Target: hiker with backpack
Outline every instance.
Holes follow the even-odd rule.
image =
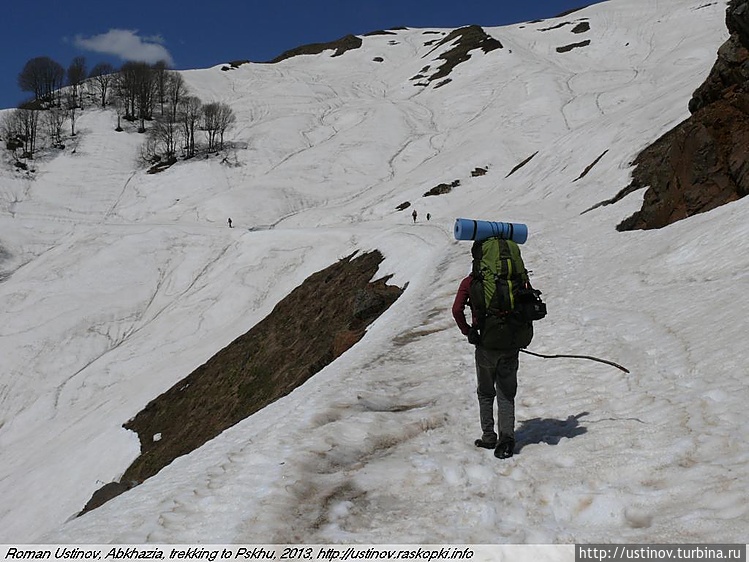
[[[533,335],[532,321],[541,317],[540,306],[545,316],[545,307],[538,297],[540,293],[532,288],[517,243],[496,236],[482,241],[475,241],[472,247],[473,262],[470,274],[461,282],[452,307],[452,314],[459,329],[475,347],[475,359],[480,422],[483,436],[475,441],[477,447],[493,449],[495,457],[503,459],[513,457],[515,444],[515,404],[519,351],[529,345]],[[471,311],[471,324],[466,320],[465,309],[467,305]],[[497,430],[495,430],[494,405],[495,397],[497,404]]]

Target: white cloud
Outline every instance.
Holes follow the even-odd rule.
[[[172,56],[163,44],[165,40],[160,36],[140,37],[137,30],[111,29],[105,33],[88,37],[77,35],[74,41],[76,46],[85,50],[116,56],[127,61],[138,61],[153,63],[163,60],[171,66],[173,62]]]

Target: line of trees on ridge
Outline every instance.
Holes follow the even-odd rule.
[[[18,84],[22,91],[31,93],[33,97],[5,115],[0,122],[0,135],[19,167],[26,168],[21,159],[33,159],[41,135],[54,147],[63,148],[64,127],[69,121],[71,137],[76,135],[76,112],[83,109],[85,100],[103,107],[113,107],[117,116],[117,131],[123,131],[122,121],[137,123],[137,132],[149,134],[141,155],[148,161],[175,161],[179,152],[186,158],[194,157],[201,145],[196,138],[196,131],[204,131],[206,142],[205,149],[211,153],[224,149],[224,134],[236,121],[233,110],[223,102],[203,103],[198,97],[190,95],[182,77],[178,72],[170,70],[164,61],[151,64],[133,61],[126,62],[118,70],[108,63],[99,63],[88,72],[84,57],[75,57],[67,69],[48,57],[37,57],[28,61],[18,76]]]

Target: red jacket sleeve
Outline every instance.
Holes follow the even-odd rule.
[[[470,307],[469,292],[472,276],[470,275],[465,278],[461,282],[452,307],[452,314],[459,328],[464,335],[468,335],[471,326],[468,324],[465,313],[465,307],[468,306]],[[472,310],[472,324],[474,319]]]

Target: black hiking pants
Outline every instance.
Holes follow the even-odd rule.
[[[482,437],[486,441],[492,441],[497,440],[497,433],[499,442],[510,439],[514,440],[515,410],[514,400],[517,392],[517,378],[519,350],[499,351],[476,346],[475,356],[477,376],[477,390]],[[494,405],[495,397],[497,402],[497,432],[494,427]]]

